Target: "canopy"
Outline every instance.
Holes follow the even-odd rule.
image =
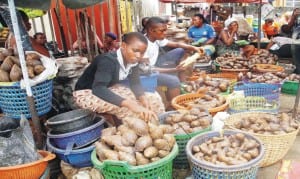
[[[167,3],[173,3],[171,2],[180,3],[258,3],[261,1],[259,0],[160,0],[160,2]],[[266,2],[266,0],[262,0],[262,2]]]
[[[18,7],[29,8],[36,9],[47,10],[50,8],[51,2],[53,0],[15,0],[15,6]],[[66,7],[73,9],[85,8],[86,7],[94,5],[102,2],[106,0],[62,0],[62,1]],[[7,4],[7,0],[0,0],[0,4]]]

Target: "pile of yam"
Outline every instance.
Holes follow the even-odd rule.
[[[208,112],[208,111],[203,109],[197,108],[193,108],[190,110],[179,110],[178,113],[173,113],[168,115],[164,121],[164,123],[168,125],[173,128],[174,132],[174,134],[187,134],[199,131],[200,130],[204,129],[210,126],[212,121],[211,117]]]
[[[264,114],[260,113],[256,114],[254,112],[254,114],[242,116],[240,120],[239,121],[234,123],[234,127],[241,130],[246,131],[253,133],[263,134],[270,135],[278,135],[293,132],[298,129],[298,123],[294,120],[287,114],[286,113],[282,113],[277,115],[268,114]]]
[[[173,148],[176,142],[173,134],[173,130],[170,126],[164,125],[160,125],[152,123],[151,122],[147,123],[143,120],[138,118],[127,117],[123,119],[123,124],[118,127],[113,127],[102,130],[101,139],[95,143],[96,147],[96,152],[98,157],[100,161],[110,160],[121,161],[127,161],[130,165],[135,166],[148,164],[159,160],[163,158],[169,154]]]
[[[197,80],[193,81],[189,81],[185,82],[182,86],[185,92],[192,93],[199,91],[197,90],[204,91],[205,89],[215,94],[217,94],[221,92],[226,92],[228,88],[230,85],[230,80],[225,78],[212,78],[207,75],[206,77],[202,77],[200,76]]]
[[[242,133],[238,133],[226,136],[214,137],[201,144],[192,146],[192,152],[195,158],[199,160],[206,161],[216,165],[225,166],[238,165],[246,163],[254,159],[259,155],[260,150],[260,145],[256,140],[248,138]]]
[[[283,72],[279,72],[273,73],[269,72],[265,73],[259,73],[247,72],[246,74],[240,73],[238,75],[238,80],[240,81],[245,80],[256,83],[265,83],[272,84],[281,83],[283,79],[287,77],[287,74]]]
[[[20,62],[18,58],[14,56],[6,56],[1,53],[0,58],[0,64],[1,62],[0,71],[0,82],[16,82],[21,80],[23,76],[22,75],[21,67],[20,66]],[[38,75],[42,73],[45,69],[45,68],[40,60],[40,56],[35,53],[28,53],[26,56],[26,62],[28,74],[29,78],[33,78]]]
[[[270,53],[268,50],[264,49],[259,49],[257,53],[252,55],[248,58],[251,63],[254,64],[271,64],[275,65],[276,64],[278,59],[277,55]]]
[[[251,69],[253,66],[251,62],[245,57],[238,55],[240,56],[237,56],[231,53],[226,53],[221,56],[216,58],[216,62],[219,64],[221,68],[228,69]]]
[[[224,105],[226,102],[226,98],[224,96],[213,94],[209,92],[208,91],[202,98],[198,98],[192,101],[189,101],[183,104],[186,106],[192,108],[199,108],[210,109],[218,107]]]
[[[299,82],[300,80],[300,75],[296,74],[293,73],[293,74],[288,75],[285,79],[290,81]]]

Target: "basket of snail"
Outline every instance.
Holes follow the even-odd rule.
[[[101,172],[106,179],[126,178],[142,178],[146,179],[155,178],[161,178],[165,179],[172,178],[173,160],[178,155],[178,146],[174,137],[168,127],[160,125],[157,120],[148,122],[148,123],[141,119],[132,117],[126,117],[122,119],[123,124],[117,127],[112,127],[104,129],[102,131],[101,139],[95,143],[95,149],[92,153],[91,160],[95,168],[101,171]]]
[[[286,113],[274,114],[267,113],[261,112],[246,112],[230,115],[225,121],[225,127],[231,129],[240,131],[244,131],[253,135],[258,138],[262,141],[265,148],[265,154],[263,159],[261,163],[261,167],[268,166],[275,163],[283,158],[294,143],[297,134],[299,130],[299,124],[294,120]]]
[[[175,139],[177,144],[179,148],[179,153],[175,159],[174,158],[173,164],[174,168],[180,169],[189,168],[189,165],[185,151],[186,145],[189,140],[193,137],[199,134],[207,132],[211,130],[211,126],[212,118],[210,114],[209,114],[207,110],[200,110],[196,108],[192,108],[194,109],[188,110],[169,111],[159,115],[159,119],[161,124],[166,125],[172,128]]]
[[[187,143],[186,150],[187,155],[190,162],[193,176],[193,178],[198,179],[208,178],[229,179],[243,178],[248,179],[255,179],[257,174],[258,168],[264,154],[264,147],[261,141],[256,137],[248,133],[230,130],[226,130],[221,133],[216,131],[211,132],[203,133],[194,137]]]
[[[195,93],[183,94],[176,97],[172,99],[171,104],[175,109],[184,109],[201,108],[208,109],[208,111],[211,115],[215,115],[217,112],[224,111],[227,109],[229,103],[228,102],[224,96],[210,93],[211,92],[206,93],[206,91],[201,91],[203,92]]]

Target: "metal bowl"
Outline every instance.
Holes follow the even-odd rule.
[[[46,124],[51,130],[53,134],[61,134],[76,131],[87,127],[93,124],[93,121],[96,115],[92,112],[84,109],[76,109],[78,110],[74,110],[64,113],[60,114],[50,118],[47,120]]]

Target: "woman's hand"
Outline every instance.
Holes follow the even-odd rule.
[[[130,108],[128,109],[135,113],[139,114],[139,117],[144,120],[147,121],[147,122],[152,120],[153,119],[158,120],[157,115],[152,111],[137,103],[137,101],[133,100],[131,100],[127,99],[122,102],[122,106],[125,107]]]
[[[139,100],[144,107],[150,110],[152,110],[151,107],[150,102],[149,104],[149,99],[148,101],[145,95],[143,95],[139,97]]]

